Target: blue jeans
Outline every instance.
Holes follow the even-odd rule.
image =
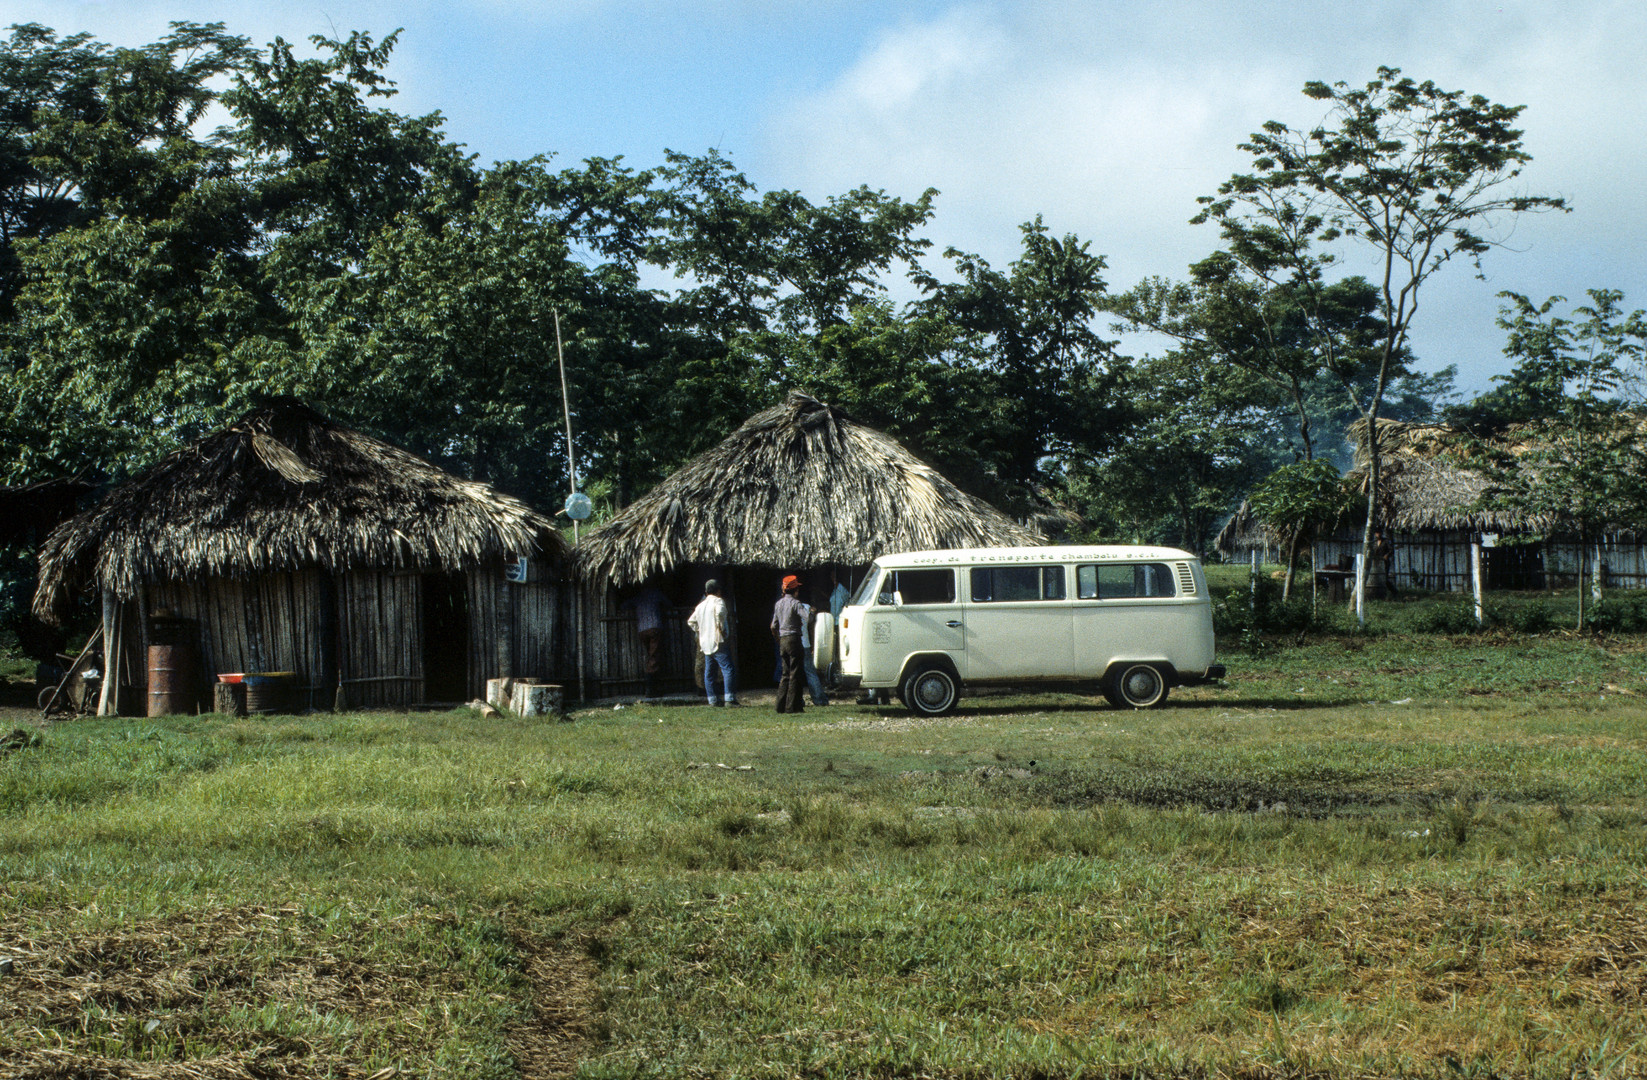
[[[803,671],[810,694],[815,705],[825,705],[828,701],[827,695],[824,690],[820,676],[815,666],[811,649],[807,648],[802,650],[802,663]]]
[[[725,702],[735,701],[733,664],[728,645],[714,652],[705,656],[704,685],[708,702],[713,705],[716,700],[715,679],[718,670]]]

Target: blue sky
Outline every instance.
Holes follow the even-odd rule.
[[[567,161],[620,154],[639,167],[657,163],[665,147],[691,153],[718,147],[763,188],[797,188],[816,200],[864,184],[911,198],[930,186],[941,190],[929,237],[1007,263],[1018,249],[1017,225],[1040,212],[1055,233],[1075,232],[1108,258],[1111,288],[1124,289],[1146,275],[1177,275],[1217,244],[1213,229],[1188,225],[1196,200],[1245,163],[1235,144],[1269,118],[1308,125],[1321,111],[1298,91],[1307,80],[1366,82],[1380,63],[1506,104],[1525,104],[1526,146],[1534,156],[1523,189],[1569,197],[1573,213],[1524,219],[1486,263],[1485,283],[1463,265],[1449,266],[1425,289],[1413,339],[1423,367],[1458,364],[1464,390],[1477,392],[1506,367],[1494,318],[1499,290],[1580,298],[1587,287],[1622,288],[1629,307],[1647,307],[1647,210],[1639,193],[1647,159],[1647,4],[1617,2],[1499,3],[1446,0],[1336,4],[1210,0],[1131,4],[1091,0],[871,3],[854,0],[458,0],[387,3],[380,0],[49,0],[0,0],[0,23],[33,21],[127,45],[153,41],[171,19],[220,20],[257,43],[366,29],[379,36],[404,27],[390,74],[401,84],[397,109],[445,114],[450,134],[487,160],[553,152]]]

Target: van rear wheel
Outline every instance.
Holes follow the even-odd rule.
[[[947,669],[937,666],[924,666],[916,669],[904,682],[900,695],[904,703],[911,711],[924,716],[942,716],[953,711],[958,701],[959,693],[959,682]]]
[[[1156,666],[1144,663],[1125,665],[1118,669],[1106,683],[1103,694],[1116,708],[1145,709],[1159,707],[1167,699],[1169,688],[1165,674]]]

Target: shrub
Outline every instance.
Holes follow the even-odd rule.
[[[1414,620],[1415,628],[1422,632],[1453,634],[1465,634],[1477,631],[1480,627],[1476,620],[1473,600],[1460,601],[1450,601],[1439,603],[1420,613]]]
[[[1548,604],[1541,600],[1508,607],[1502,612],[1501,621],[1510,629],[1520,633],[1533,634],[1547,632],[1555,626],[1554,613]]]
[[[1620,597],[1609,597],[1604,599],[1587,614],[1587,621],[1589,628],[1599,632],[1616,633],[1637,633],[1647,629],[1647,601],[1639,597],[1626,598]]]
[[[1295,579],[1293,597],[1282,601],[1282,583],[1266,576],[1256,577],[1256,591],[1251,583],[1245,583],[1214,602],[1213,609],[1215,634],[1225,640],[1240,639],[1248,650],[1261,648],[1263,635],[1301,633],[1319,625],[1319,616],[1312,609],[1309,594],[1309,580],[1307,574]]]

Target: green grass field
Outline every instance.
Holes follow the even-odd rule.
[[[1647,660],[1638,639],[1384,636],[1319,637],[1301,647],[1228,654],[1229,685],[1176,692],[1165,710],[1122,714],[1091,698],[1059,695],[968,698],[956,717],[921,721],[895,708],[837,707],[785,718],[764,710],[644,706],[578,712],[573,723],[481,719],[474,714],[79,721],[52,727],[39,745],[0,755],[0,976],[0,1076],[860,1076],[1603,1077],[1647,1074]]]

